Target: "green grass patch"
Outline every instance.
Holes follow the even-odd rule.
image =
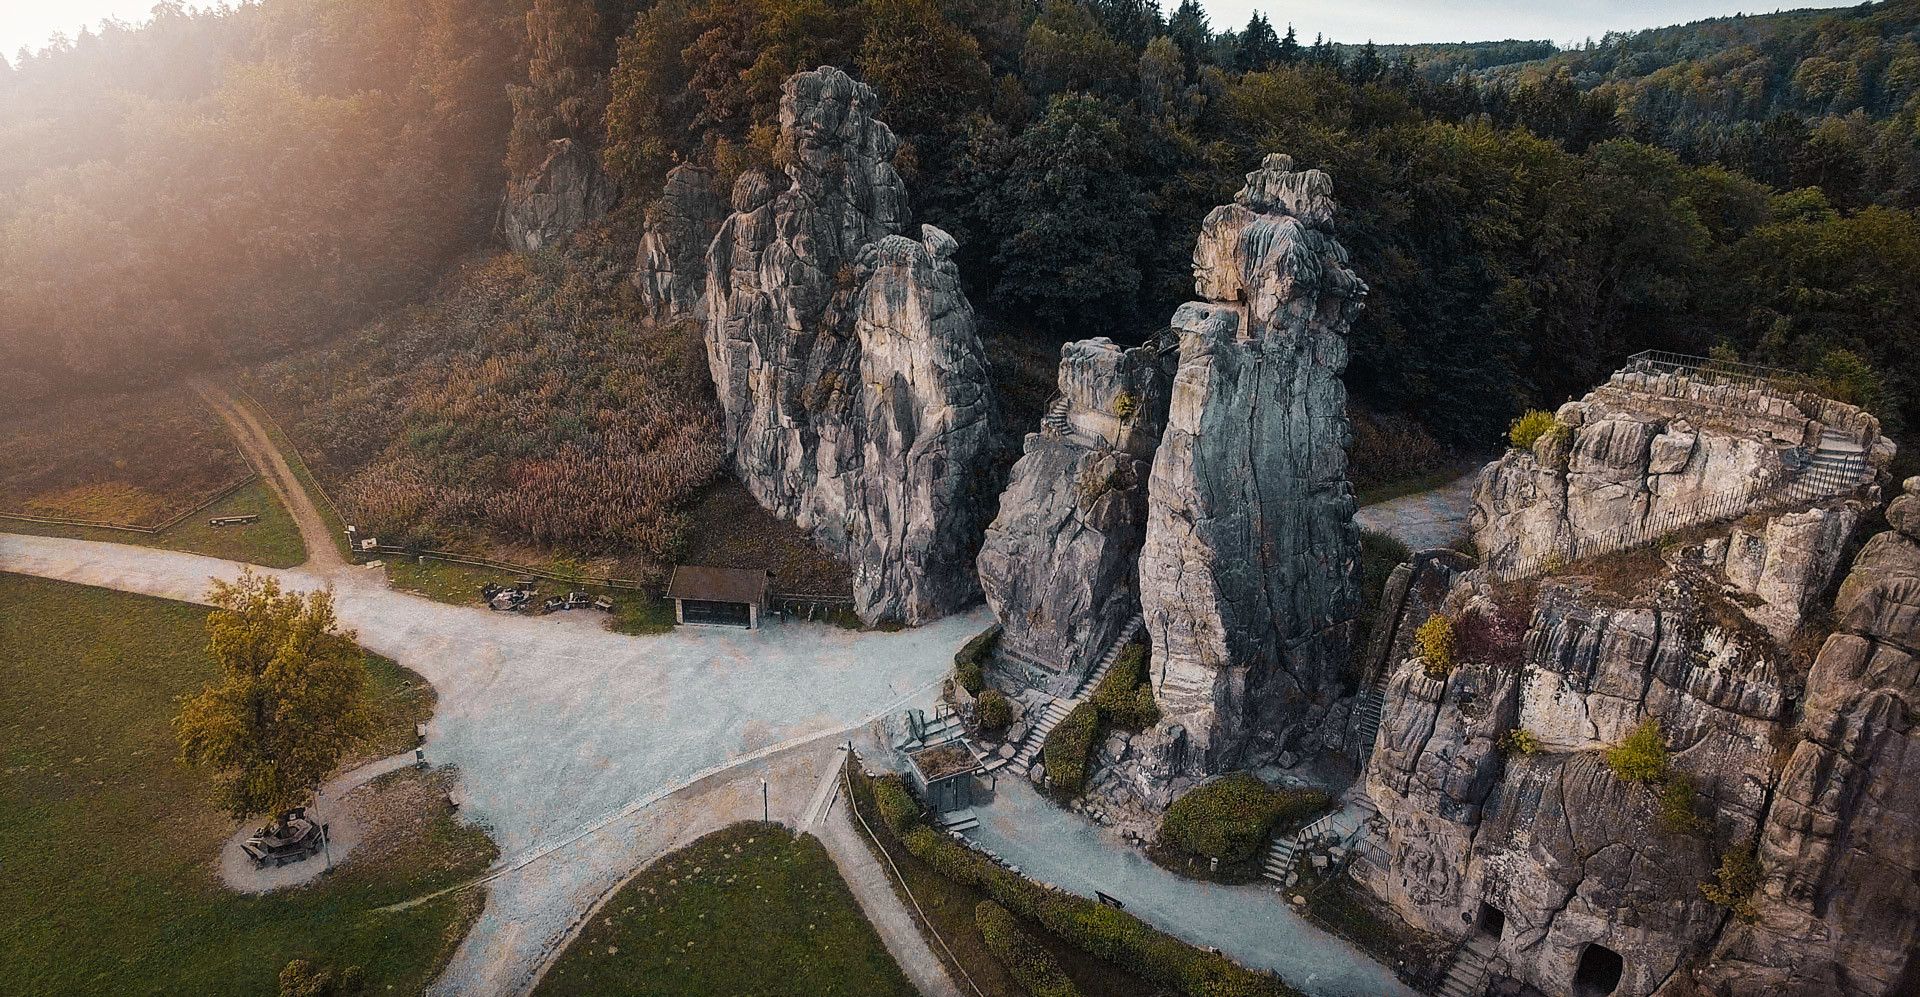
[[[1443,466],[1405,477],[1369,485],[1356,490],[1356,504],[1361,507],[1377,504],[1399,498],[1438,489],[1456,480],[1473,469],[1475,465],[1463,462],[1451,462]]]
[[[307,560],[306,548],[291,517],[263,481],[256,479],[205,509],[191,515],[175,526],[155,534],[92,528],[60,526],[0,518],[0,531],[20,534],[108,542],[181,551],[276,568],[290,568]],[[207,523],[211,517],[258,514],[259,521],[249,525],[214,528]]]
[[[1196,874],[1196,869],[1211,873],[1206,878],[1250,881],[1259,877],[1258,862],[1276,828],[1296,828],[1310,818],[1329,809],[1330,801],[1326,793],[1315,790],[1286,790],[1268,786],[1250,773],[1235,771],[1197,787],[1176,800],[1166,812],[1152,854],[1160,864],[1180,873]],[[1222,868],[1212,871],[1209,860],[1218,859]]]
[[[1041,752],[1049,787],[1069,797],[1080,793],[1090,772],[1092,751],[1102,732],[1102,722],[1098,707],[1091,702],[1083,702],[1076,706],[1047,735]]]
[[[202,775],[179,765],[171,723],[178,699],[214,678],[201,607],[0,573],[0,700],[14,705],[0,721],[0,847],[8,872],[0,878],[0,965],[7,966],[7,988],[42,995],[157,992],[250,995],[275,993],[280,970],[294,957],[337,968],[360,967],[369,992],[419,993],[444,963],[480,907],[480,891],[462,891],[402,912],[380,913],[377,908],[466,880],[486,868],[497,852],[482,831],[460,825],[430,791],[406,783],[434,776],[406,771],[388,778],[393,791],[414,793],[418,820],[384,847],[373,846],[310,886],[262,896],[231,894],[215,879],[214,858],[235,825],[210,803],[210,786]],[[380,697],[382,737],[410,728],[420,703]],[[375,662],[375,695],[407,679]]]
[[[384,560],[387,579],[392,588],[451,605],[466,606],[484,605],[478,592],[485,583],[509,584],[516,580],[514,573],[437,560],[392,556]],[[541,599],[578,590],[609,597],[616,603],[614,613],[607,620],[607,629],[624,634],[637,635],[667,632],[675,626],[672,602],[637,591],[536,578]],[[595,610],[577,611],[600,614]]]
[[[654,995],[680,997],[863,995],[912,997],[915,993],[862,913],[823,845],[811,835],[794,836],[780,825],[750,822],[718,830],[663,858],[622,887],[592,919],[547,974],[536,992],[543,995]]]

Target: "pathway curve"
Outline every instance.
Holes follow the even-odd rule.
[[[243,852],[242,845],[259,826],[249,821],[234,832],[221,849],[218,866],[221,881],[232,890],[258,893],[301,884],[317,878],[332,865],[342,863],[363,839],[364,829],[349,809],[339,805],[348,794],[385,774],[401,769],[414,762],[414,751],[410,751],[366,763],[336,777],[323,785],[308,808],[310,816],[328,825],[328,855],[278,867],[259,867]]]
[[[1472,491],[1479,474],[1477,468],[1440,487],[1362,507],[1355,513],[1355,522],[1361,529],[1392,536],[1414,551],[1442,547],[1457,547],[1466,540],[1472,507]]]
[[[950,669],[954,650],[989,623],[984,609],[895,634],[857,632],[816,624],[784,623],[753,631],[689,627],[641,638],[610,634],[593,615],[531,617],[446,605],[388,590],[378,572],[361,569],[314,570],[318,565],[286,570],[252,569],[297,590],[333,585],[338,616],[363,645],[423,675],[439,693],[425,748],[429,763],[458,765],[466,798],[462,816],[486,825],[502,852],[482,916],[435,990],[453,995],[522,993],[588,907],[646,859],[661,827],[693,826],[685,791],[706,792],[742,764],[775,765],[793,747],[864,724],[930,692]],[[237,578],[246,565],[179,552],[55,538],[0,535],[0,569],[202,604],[209,578]],[[818,770],[791,794],[806,804]]]
[[[309,557],[303,567],[330,575],[348,567],[337,546],[332,531],[267,431],[254,414],[225,389],[203,378],[194,378],[188,383],[228,426],[245,457],[279,499],[297,525]]]
[[[1293,910],[1267,886],[1224,886],[1180,877],[1160,867],[1104,829],[1042,798],[1025,780],[1002,780],[991,804],[972,808],[981,823],[965,834],[1029,876],[1090,898],[1098,890],[1123,901],[1126,911],[1192,944],[1215,947],[1245,966],[1277,972],[1292,986],[1314,997],[1417,997],[1386,968],[1353,946],[1317,928]]]

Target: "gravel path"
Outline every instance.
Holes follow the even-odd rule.
[[[520,993],[591,903],[644,860],[651,824],[685,803],[681,789],[740,776],[728,767],[765,763],[812,739],[843,733],[926,696],[950,668],[954,650],[990,622],[984,609],[897,634],[862,633],[820,625],[787,622],[754,631],[684,627],[663,635],[636,638],[608,633],[591,616],[529,617],[448,606],[389,590],[375,570],[304,568],[264,572],[299,590],[334,585],[338,615],[363,645],[422,674],[439,693],[425,748],[429,763],[456,765],[462,774],[465,818],[485,824],[502,850],[502,874],[490,883],[487,907],[436,990],[451,994]],[[209,577],[236,578],[243,565],[179,552],[52,538],[0,535],[0,569],[191,602],[202,602]],[[817,771],[791,796],[808,803]]]
[[[327,854],[288,865],[259,867],[242,851],[242,845],[259,826],[250,822],[237,829],[220,851],[219,874],[224,885],[239,892],[259,893],[301,884],[319,877],[330,865],[343,863],[364,837],[364,830],[352,807],[340,805],[347,795],[377,778],[413,763],[415,754],[408,752],[367,763],[338,776],[323,786],[308,809],[311,816],[327,825],[329,830]]]
[[[1442,547],[1457,547],[1466,540],[1472,505],[1472,491],[1479,474],[1477,469],[1438,488],[1362,507],[1356,512],[1355,521],[1364,530],[1386,534],[1399,540],[1413,551]]]
[[[1123,901],[1127,911],[1192,944],[1215,947],[1248,967],[1276,971],[1291,985],[1312,997],[1417,997],[1387,969],[1356,948],[1308,923],[1271,889],[1260,886],[1227,886],[1183,878],[1163,869],[1103,829],[1072,812],[1046,801],[1023,779],[1001,780],[992,804],[972,808],[981,823],[966,834],[1033,878],[1091,898],[1097,889]]]

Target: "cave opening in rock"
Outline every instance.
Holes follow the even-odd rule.
[[[1503,912],[1489,903],[1482,901],[1476,920],[1477,930],[1497,940],[1503,938],[1506,924],[1506,918]]]
[[[1620,983],[1624,969],[1623,957],[1613,950],[1597,943],[1590,943],[1582,952],[1576,969],[1573,991],[1575,997],[1604,997],[1613,993]]]

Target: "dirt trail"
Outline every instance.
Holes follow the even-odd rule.
[[[194,378],[188,383],[229,427],[244,456],[276,495],[295,521],[307,550],[308,559],[302,566],[328,576],[348,567],[336,543],[332,530],[299,481],[285,457],[273,443],[270,435],[252,412],[223,388],[202,378]]]

